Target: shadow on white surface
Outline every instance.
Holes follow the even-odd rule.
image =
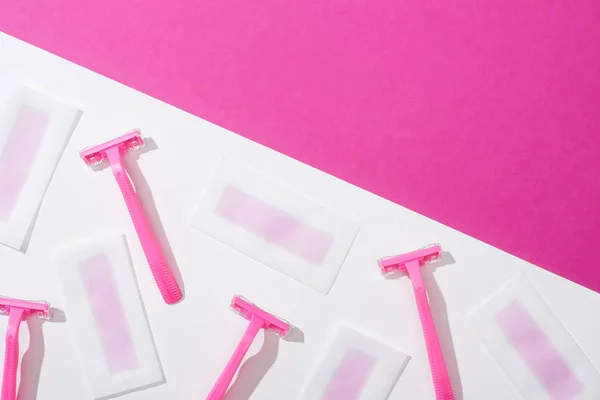
[[[262,379],[273,365],[276,360],[278,353],[280,338],[272,332],[264,331],[264,340],[261,349],[253,356],[249,358],[243,363],[238,372],[236,379],[229,388],[223,400],[246,400],[250,398]],[[286,341],[304,343],[304,335],[302,331],[296,327],[292,327],[292,329],[285,338]]]
[[[45,343],[44,343],[42,326],[45,321],[39,318],[32,317],[26,320],[27,326],[29,330],[29,346],[23,356],[21,363],[21,368],[20,379],[17,397],[18,400],[36,400],[38,391],[41,368],[45,353]],[[61,310],[53,308],[51,321],[61,323],[66,322],[65,313]]]
[[[291,326],[291,328],[287,335],[283,338],[285,341],[289,342],[304,343],[304,333],[298,328],[294,326]]]
[[[62,310],[55,308],[51,308],[52,313],[51,322],[60,323],[62,323],[67,322],[66,315],[63,310]]]

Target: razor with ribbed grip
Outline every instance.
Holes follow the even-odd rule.
[[[49,319],[51,315],[50,304],[43,302],[36,302],[0,297],[0,314],[9,315],[9,318],[5,342],[5,351],[3,377],[2,383],[1,400],[15,400],[17,392],[17,373],[19,362],[19,336],[20,326],[23,319],[34,315],[42,318]]]
[[[81,157],[88,165],[93,166],[99,165],[103,160],[108,160],[122,194],[153,276],[164,301],[168,304],[178,303],[183,296],[180,288],[167,262],[152,230],[132,183],[122,162],[121,152],[131,149],[135,150],[145,145],[138,130],[133,130],[122,136],[99,146],[84,150],[80,153]]]
[[[426,264],[441,260],[442,250],[440,244],[434,244],[421,249],[408,253],[382,259],[378,262],[382,275],[388,275],[397,271],[402,272],[407,272],[412,284],[417,308],[422,326],[422,330],[426,346],[434,388],[437,400],[454,400],[454,394],[433,318],[431,312],[426,290],[423,282],[420,267]]]
[[[237,295],[232,298],[231,308],[237,313],[245,318],[250,322],[243,336],[222,373],[213,387],[206,400],[221,400],[225,395],[230,384],[238,370],[247,352],[256,336],[261,329],[270,331],[281,337],[285,337],[289,332],[292,327],[288,322],[277,317],[263,310],[240,296]]]

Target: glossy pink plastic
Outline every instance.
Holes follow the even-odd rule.
[[[454,396],[451,383],[431,312],[426,290],[421,276],[420,267],[425,264],[437,261],[441,258],[442,250],[440,244],[434,244],[425,248],[405,254],[396,256],[383,258],[378,262],[383,275],[388,275],[396,271],[407,272],[413,287],[416,303],[423,330],[434,387],[437,400],[454,400]]]
[[[21,321],[30,316],[36,316],[47,319],[51,318],[51,312],[49,303],[41,302],[35,302],[6,298],[0,298],[0,314],[9,315],[8,325],[5,342],[5,353],[1,400],[15,400],[17,391],[17,371],[19,360],[19,333]]]
[[[122,160],[121,153],[130,149],[136,150],[146,145],[139,130],[135,129],[118,138],[112,140],[100,145],[86,149],[80,152],[81,158],[92,167],[100,165],[104,160],[108,160],[124,199],[155,281],[164,300],[168,304],[174,304],[181,300],[182,292],[166,260],[151,228]]]
[[[232,300],[231,307],[234,311],[250,321],[250,323],[228,363],[209,394],[206,400],[221,400],[225,394],[234,376],[241,364],[249,348],[260,329],[264,329],[269,330],[281,337],[285,337],[292,327],[289,323],[270,314],[259,308],[242,297],[237,295]]]

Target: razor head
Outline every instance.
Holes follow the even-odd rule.
[[[431,244],[421,249],[405,254],[382,258],[378,262],[382,275],[386,276],[398,271],[401,272],[406,272],[406,263],[413,261],[418,261],[420,266],[438,261],[441,259],[442,253],[442,249],[440,244]]]
[[[232,300],[231,305],[232,310],[248,320],[252,320],[254,318],[259,318],[264,321],[263,328],[270,331],[283,338],[288,334],[291,329],[291,325],[286,321],[272,315],[261,309],[241,296],[235,295]]]
[[[52,315],[52,311],[48,302],[38,301],[28,301],[22,300],[3,297],[0,297],[0,314],[9,315],[12,308],[20,308],[24,310],[24,317],[35,316],[47,320],[51,319]]]
[[[102,144],[84,149],[80,152],[80,156],[88,166],[95,167],[101,164],[107,157],[106,150],[110,148],[118,147],[119,151],[123,152],[127,150],[136,150],[145,146],[145,142],[141,135],[140,129],[134,129],[119,137]]]

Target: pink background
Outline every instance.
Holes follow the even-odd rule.
[[[42,2],[2,1],[0,30],[27,41],[321,169],[600,292],[597,242],[600,238],[600,3],[596,0],[555,1],[547,0],[450,0],[440,1],[418,0],[265,0],[258,2],[236,0],[120,1],[57,0]]]

